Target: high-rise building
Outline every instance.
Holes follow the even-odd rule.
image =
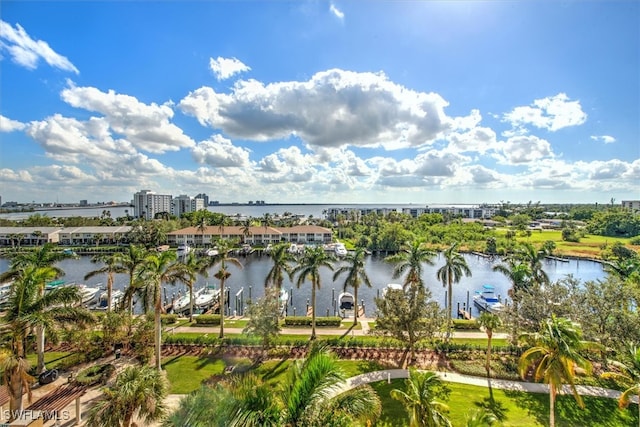
[[[204,207],[209,206],[209,196],[205,193],[201,193],[195,196],[196,199],[202,199],[204,202]]]
[[[158,194],[149,190],[142,190],[134,194],[132,204],[134,207],[134,216],[138,218],[143,218],[149,220],[154,219],[156,214],[161,213],[166,213],[168,214],[172,212],[172,195]]]
[[[193,212],[200,210],[205,208],[204,199],[196,197],[191,197],[187,195],[181,195],[173,199],[172,214],[176,216],[181,217],[184,213]]]

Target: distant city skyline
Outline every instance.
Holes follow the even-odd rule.
[[[400,2],[296,1],[224,2],[27,2],[3,1],[0,23],[0,194],[2,201],[24,203],[127,202],[141,189],[177,196],[204,193],[223,204],[262,200],[272,203],[449,204],[543,203],[607,203],[640,198],[640,1],[461,1]]]

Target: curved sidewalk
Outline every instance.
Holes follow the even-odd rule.
[[[492,388],[513,391],[517,391],[533,393],[549,393],[548,385],[541,383],[537,383],[496,379],[489,380],[485,377],[479,377],[449,372],[445,372],[437,371],[436,374],[444,381],[471,385],[483,387],[489,387],[489,383]],[[388,381],[392,379],[401,379],[408,378],[409,371],[404,369],[390,369],[365,373],[349,378],[345,381],[344,385],[340,387],[338,394],[363,384],[381,381]],[[579,385],[575,387],[581,396],[590,396],[617,399],[621,396],[621,391],[592,386],[585,386]],[[561,394],[572,394],[571,388],[566,384],[562,389]],[[637,397],[632,401],[637,402]]]

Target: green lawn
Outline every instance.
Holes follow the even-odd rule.
[[[49,369],[56,369],[61,362],[62,364],[64,360],[72,357],[76,353],[70,352],[65,352],[49,351],[44,353],[45,366]],[[31,353],[27,355],[27,361],[29,362],[30,366],[35,368],[37,365],[37,353]]]
[[[494,404],[491,406],[488,388],[461,384],[447,383],[451,392],[447,403],[450,409],[449,417],[455,427],[464,426],[466,416],[478,408],[493,408],[494,413],[499,416],[504,427],[544,426],[548,425],[549,398],[547,394],[540,394],[493,390]],[[559,396],[556,408],[556,426],[561,427],[608,427],[631,426],[638,424],[637,405],[621,412],[617,407],[617,401],[612,399],[589,397],[584,397],[585,409],[580,409],[572,396]],[[402,388],[405,380],[393,380],[389,385],[386,381],[371,384],[382,399],[383,409],[380,419],[375,426],[408,426],[408,419],[402,405],[388,396],[393,388]]]
[[[187,394],[199,388],[202,382],[214,375],[222,373],[226,366],[225,361],[219,358],[179,355],[165,358],[162,365],[167,374],[167,377],[170,383],[170,394]]]

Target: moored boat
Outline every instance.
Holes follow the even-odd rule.
[[[118,306],[122,301],[124,297],[124,292],[119,289],[113,289],[111,299],[111,309],[112,311],[116,310]],[[97,304],[95,308],[98,310],[107,310],[109,305],[108,300],[108,291],[105,290],[99,295]]]
[[[339,308],[340,311],[349,311],[354,310],[355,306],[355,300],[354,295],[348,292],[342,292],[339,296],[338,298]]]
[[[490,313],[498,313],[504,310],[504,305],[501,301],[495,294],[495,287],[488,284],[484,284],[481,291],[477,291],[473,297],[474,304],[482,311],[486,311]]]
[[[177,249],[177,253],[178,257],[182,257],[188,255],[192,250],[192,249],[189,245],[185,244],[180,244]]]
[[[220,289],[216,289],[212,286],[206,286],[202,291],[195,300],[194,305],[197,309],[207,308],[211,307],[218,299],[220,293]]]
[[[347,251],[345,246],[343,243],[337,242],[334,246],[334,251],[337,257],[338,256],[343,256],[347,255]]]

